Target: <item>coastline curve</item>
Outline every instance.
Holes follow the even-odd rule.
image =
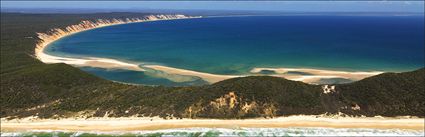
[[[151,69],[173,75],[197,77],[209,83],[213,83],[232,78],[256,75],[265,75],[285,78],[290,80],[299,81],[312,84],[321,84],[320,81],[324,79],[342,79],[352,81],[356,81],[368,77],[384,73],[379,71],[367,72],[356,72],[340,71],[319,69],[305,68],[252,68],[249,75],[226,75],[214,74],[165,66],[157,65],[149,65],[138,63],[134,63],[126,61],[121,61],[116,59],[93,57],[85,57],[79,58],[63,57],[50,55],[44,52],[45,48],[55,41],[60,39],[80,32],[103,27],[132,23],[137,23],[150,21],[171,20],[180,19],[201,18],[201,16],[171,15],[150,15],[140,18],[112,19],[111,20],[99,19],[95,21],[82,21],[78,24],[65,27],[64,29],[56,28],[44,33],[37,33],[38,37],[41,40],[36,44],[35,53],[36,58],[45,63],[63,63],[79,67],[91,67],[109,69],[121,69],[135,71],[146,71],[146,69]],[[186,80],[177,79],[170,77],[161,77],[176,82],[183,82]],[[273,73],[271,74],[262,74],[263,71],[268,71]]]

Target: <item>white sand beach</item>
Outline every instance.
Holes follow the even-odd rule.
[[[334,117],[315,115],[300,115],[298,116],[280,117],[271,119],[257,118],[258,119],[232,120],[204,119],[176,119],[166,120],[156,117],[151,118],[149,117],[139,118],[135,117],[119,118],[91,118],[87,119],[77,118],[71,118],[55,120],[56,119],[36,119],[30,118],[7,120],[4,117],[1,121],[1,130],[11,132],[34,130],[54,130],[77,131],[131,131],[154,130],[200,127],[209,128],[237,128],[241,127],[252,128],[278,128],[301,127],[314,127],[337,128],[361,128],[384,129],[402,129],[424,131],[424,118],[398,117],[344,117],[334,116]]]

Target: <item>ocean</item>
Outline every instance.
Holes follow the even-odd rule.
[[[146,131],[120,132],[99,132],[95,131],[85,132],[52,131],[41,131],[19,132],[6,132],[1,134],[1,136],[9,136],[7,137],[16,136],[21,136],[42,137],[46,136],[65,137],[87,137],[100,136],[104,137],[107,136],[116,137],[123,136],[127,137],[131,136],[146,137],[213,137],[248,137],[279,136],[329,136],[329,135],[336,136],[424,136],[423,131],[408,130],[394,129],[376,129],[354,128],[239,128],[235,129],[213,128],[183,128],[181,129],[170,129],[166,130]]]
[[[86,31],[65,37],[50,44],[45,52],[51,55],[76,58],[93,57],[109,58],[138,64],[142,67],[147,64],[151,64],[213,74],[230,75],[251,75],[252,68],[306,68],[345,71],[371,71],[394,72],[409,71],[424,67],[424,16],[364,15],[296,15],[288,16],[249,16],[213,17],[179,20],[173,20],[137,23],[105,27]],[[178,86],[198,85],[209,84],[205,80],[195,76],[177,75],[145,68],[148,71],[136,71],[121,69],[110,69],[87,67],[80,67],[85,71],[110,80],[128,83],[151,85]]]

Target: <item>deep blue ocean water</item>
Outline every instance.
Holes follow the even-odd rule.
[[[253,67],[274,67],[311,68],[353,71],[391,71],[395,72],[408,71],[424,67],[424,16],[354,16],[306,15],[304,16],[259,16],[237,17],[223,17],[147,22],[113,26],[86,31],[61,39],[53,43],[47,48],[47,52],[52,55],[81,57],[82,56],[111,58],[121,60],[150,64],[158,64],[172,67],[216,74],[247,74]],[[117,81],[133,83],[169,85],[195,85],[205,83],[201,80],[183,83],[177,83],[140,72],[124,70],[108,70],[85,67],[84,70],[106,78]]]

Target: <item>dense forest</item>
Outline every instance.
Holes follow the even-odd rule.
[[[314,85],[268,76],[254,76],[230,79],[209,85],[188,87],[175,87],[130,85],[108,81],[66,64],[45,64],[34,58],[34,48],[37,41],[36,32],[45,32],[53,28],[64,27],[85,20],[136,17],[142,17],[150,13],[110,13],[88,14],[35,14],[1,13],[1,117],[15,118],[31,116],[37,116],[41,118],[76,117],[93,117],[150,116],[159,116],[165,118],[240,118],[284,116],[302,114],[335,114],[340,112],[347,115],[384,116],[393,116],[410,115],[424,117],[425,111],[425,68],[419,69],[411,72],[397,73],[386,73],[364,79],[353,83],[330,85]]]

